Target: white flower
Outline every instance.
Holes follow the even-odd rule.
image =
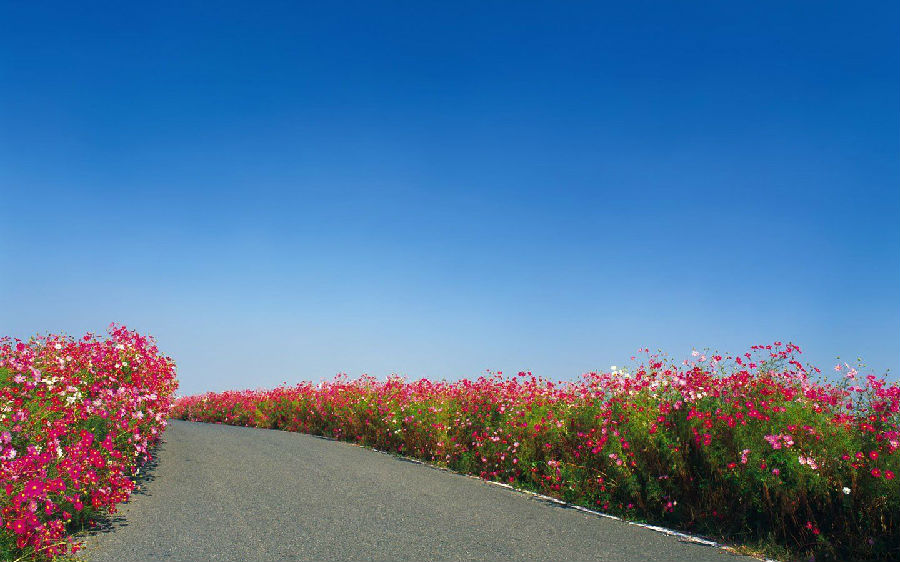
[[[848,487],[843,487],[843,489],[842,490],[845,495],[849,495],[851,491],[852,490]]]

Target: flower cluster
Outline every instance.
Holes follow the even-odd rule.
[[[112,324],[107,339],[98,339],[89,333],[77,340],[64,336],[52,335],[25,341],[0,338],[0,550],[6,556],[50,559],[79,549],[69,532],[95,513],[114,512],[116,504],[127,500],[135,485],[132,479],[140,464],[150,458],[150,448],[165,428],[176,385],[174,361],[160,354],[153,340]]]
[[[864,384],[842,376],[838,385],[815,379],[819,372],[798,362],[799,347],[775,342],[734,357],[695,352],[692,358],[678,363],[643,349],[636,367],[587,374],[575,382],[551,382],[524,372],[512,377],[490,373],[476,380],[442,381],[338,377],[329,383],[307,383],[265,391],[235,391],[181,398],[176,403],[172,416],[190,420],[289,430],[329,436],[398,453],[609,512],[732,540],[769,545],[771,553],[843,559],[900,559],[900,480],[893,479],[900,466],[900,386],[869,376]]]

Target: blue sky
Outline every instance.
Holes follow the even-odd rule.
[[[900,19],[896,3],[580,3],[429,3],[165,2],[147,5],[4,2],[0,18],[0,333],[24,338],[36,332],[101,332],[111,320],[154,335],[178,363],[183,394],[318,379],[338,373],[446,377],[476,376],[485,369],[528,370],[552,378],[574,378],[584,371],[622,364],[639,347],[661,348],[680,357],[704,346],[738,353],[756,342],[796,341],[819,366],[860,356],[877,372],[900,370]]]

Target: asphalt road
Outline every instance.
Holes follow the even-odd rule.
[[[714,547],[692,544],[657,532],[542,501],[531,496],[344,443],[299,434],[173,420],[164,435],[157,462],[138,491],[101,532],[86,537],[82,559],[93,562],[164,561],[377,560],[456,560],[727,561],[747,560]]]

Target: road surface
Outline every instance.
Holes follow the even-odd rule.
[[[714,547],[692,544],[661,533],[574,510],[464,476],[446,472],[345,443],[294,433],[178,421],[171,421],[158,452],[158,461],[137,491],[101,531],[86,537],[82,558],[91,562],[170,561],[377,560],[460,560],[723,561],[750,560]]]

